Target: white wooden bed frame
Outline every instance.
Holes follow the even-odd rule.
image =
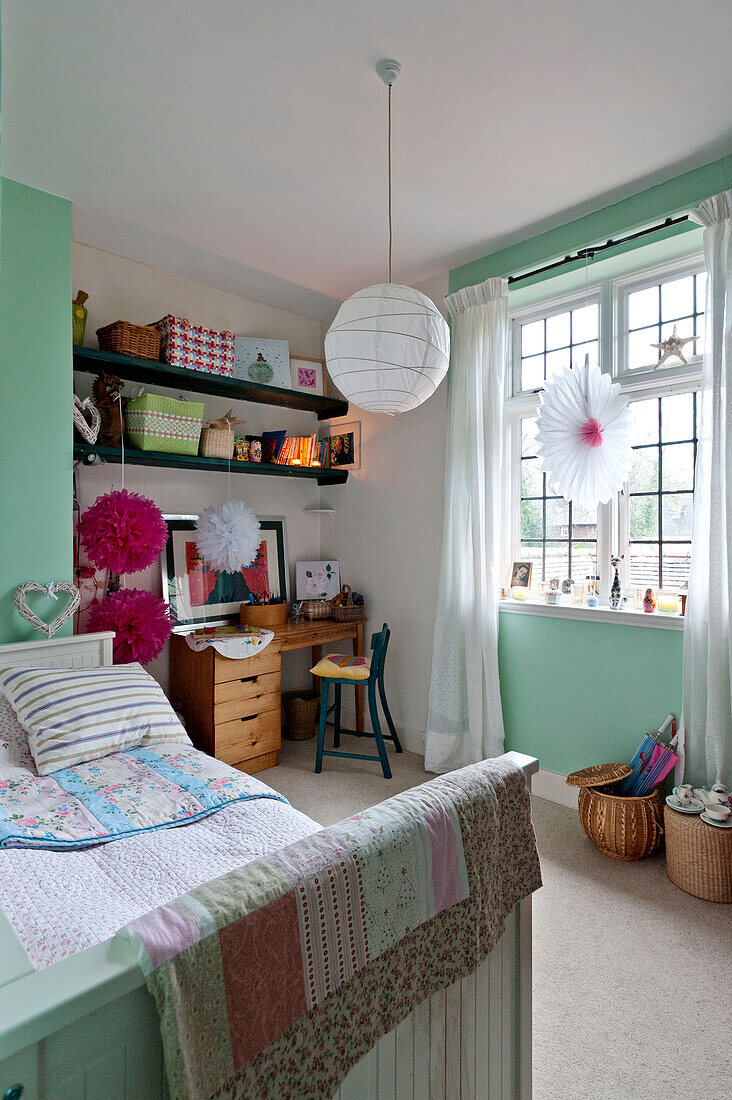
[[[115,937],[36,972],[11,926],[0,910],[0,1098],[30,1100],[150,1100],[167,1097],[157,1014],[130,943]],[[356,1065],[335,1095],[341,1100],[453,1100],[529,1100],[531,1091],[531,897],[512,912],[501,940],[477,971],[419,1005],[407,1019],[383,1039]],[[112,663],[112,633],[0,646],[0,665],[25,663],[51,667],[92,667]],[[538,768],[536,759],[508,752],[525,771],[529,781]]]

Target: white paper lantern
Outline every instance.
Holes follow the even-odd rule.
[[[610,500],[623,486],[629,475],[632,454],[630,442],[630,415],[627,398],[621,393],[620,387],[596,367],[590,368],[587,357],[584,366],[565,370],[542,392],[537,423],[537,453],[550,485],[566,499],[582,507],[593,508]]]
[[[325,355],[329,374],[345,398],[361,409],[393,415],[416,408],[433,394],[446,374],[449,362],[449,330],[445,319],[430,299],[417,290],[404,286],[390,283],[367,287],[357,292],[343,302],[325,338]]]

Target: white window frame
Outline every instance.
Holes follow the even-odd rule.
[[[627,276],[596,281],[579,291],[554,295],[510,313],[510,369],[506,382],[505,415],[505,518],[502,551],[502,575],[508,579],[512,561],[519,560],[521,539],[521,419],[537,415],[541,390],[520,390],[521,351],[520,328],[523,324],[597,302],[599,306],[599,339],[598,354],[600,369],[610,374],[632,401],[698,390],[701,382],[702,350],[689,357],[688,364],[677,364],[657,370],[630,370],[627,366],[627,334],[628,298],[630,293],[669,280],[703,272],[705,267],[703,253],[696,251],[682,259],[650,266]],[[616,499],[598,507],[597,560],[601,579],[600,606],[592,617],[609,615],[610,556],[624,554],[623,589],[628,592],[629,567],[629,487],[627,483]],[[591,609],[542,606],[540,612],[575,618]],[[650,625],[668,624],[669,620],[659,616],[633,617]],[[535,610],[523,604],[516,608],[509,600],[502,610]]]

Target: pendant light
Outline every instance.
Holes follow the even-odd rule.
[[[434,393],[446,374],[449,362],[449,330],[445,319],[430,299],[417,290],[392,282],[392,182],[391,159],[391,91],[401,66],[395,60],[383,60],[376,65],[376,72],[388,88],[388,283],[369,286],[357,292],[343,302],[325,337],[325,356],[329,374],[345,398],[363,410],[393,415],[416,408]]]

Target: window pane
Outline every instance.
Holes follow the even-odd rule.
[[[662,510],[663,532],[664,538],[671,539],[677,538],[690,539],[692,534],[693,498],[691,494],[676,494],[662,496]]]
[[[630,500],[630,540],[643,539],[658,539],[658,496],[633,496]]]
[[[521,354],[522,358],[534,355],[544,351],[544,321],[540,320],[521,326]]]
[[[699,355],[703,355],[704,351],[705,333],[705,315],[698,315],[696,318],[696,333],[698,337],[697,341],[692,345],[687,345],[694,348],[694,354]]]
[[[707,278],[706,271],[696,275],[696,308],[698,312],[705,312],[705,302]]]
[[[631,416],[631,444],[635,446],[643,444],[658,442],[658,400],[654,398],[641,401],[631,402],[630,406]]]
[[[659,322],[659,298],[658,287],[654,286],[630,294],[628,298],[628,320],[630,329],[635,329],[647,326]]]
[[[531,585],[535,587],[543,578],[542,569],[542,545],[537,543],[525,542],[522,541],[520,551],[520,560],[533,562]]]
[[[680,440],[690,440],[694,438],[694,396],[691,392],[682,394],[672,395],[663,398],[662,405],[662,438],[664,442]]]
[[[572,353],[572,363],[581,367],[584,363],[586,354],[589,355],[589,362],[590,366],[599,366],[598,351],[598,343],[597,340],[573,346]]]
[[[630,583],[633,588],[637,587],[644,588],[649,586],[655,589],[659,588],[659,545],[637,545],[631,545],[630,552]]]
[[[570,315],[568,311],[554,316],[548,317],[546,321],[546,345],[547,349],[555,349],[561,347],[568,346],[570,342]]]
[[[577,583],[584,581],[589,575],[594,575],[596,568],[597,549],[595,542],[572,542],[572,579]]]
[[[544,580],[550,580],[555,578],[561,581],[569,576],[569,556],[567,543],[554,543],[547,541],[546,546],[546,562]]]
[[[692,490],[694,486],[694,443],[680,443],[663,447],[663,460],[662,487],[663,491],[686,490]],[[669,534],[665,529],[664,523],[664,536]]]
[[[676,328],[678,337],[683,338],[694,336],[693,325],[693,320],[690,316],[677,321],[669,322],[662,325],[661,330],[661,339],[665,340],[672,336],[674,328]],[[682,349],[682,353],[687,360],[695,354],[693,349],[696,344],[688,343]],[[676,355],[666,362],[670,365],[677,364],[681,361]]]
[[[546,370],[547,380],[551,379],[552,377],[570,366],[570,349],[566,348],[561,350],[551,352],[546,354]]]
[[[659,342],[659,332],[657,327],[648,327],[630,333],[628,337],[628,363],[630,369],[637,369],[651,366],[656,363],[659,355],[659,351],[650,345]]]
[[[661,321],[666,321],[689,315],[693,312],[693,291],[694,279],[692,275],[664,283],[661,287]]]
[[[542,538],[543,530],[543,505],[541,501],[524,500],[521,504],[521,535],[522,539],[538,539]]]
[[[597,535],[597,509],[591,509],[573,504],[572,511],[572,537],[584,539],[596,539]]]
[[[543,492],[543,477],[538,459],[523,459],[521,465],[521,475],[522,479],[521,490],[522,497],[541,497]]]
[[[658,492],[658,476],[659,460],[657,446],[634,451],[629,482],[630,492]]]
[[[536,418],[525,418],[521,420],[522,442],[521,447],[523,456],[535,456],[537,448],[536,441],[537,427]]]
[[[539,355],[528,358],[522,359],[521,370],[521,389],[526,390],[537,389],[543,386],[544,380],[544,355]]]
[[[561,539],[569,539],[569,505],[564,499],[548,499],[546,503],[546,538]]]
[[[574,344],[598,338],[599,309],[596,303],[572,311],[572,337]]]
[[[690,544],[676,544],[670,543],[664,545],[662,558],[663,572],[663,583],[664,589],[669,589],[673,591],[678,591],[688,583],[690,570],[691,552]]]

